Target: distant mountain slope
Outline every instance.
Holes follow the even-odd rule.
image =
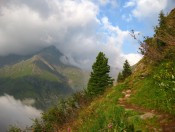
[[[11,55],[4,56],[0,56],[0,67],[6,66],[9,65],[7,66],[15,64],[23,60],[29,59],[29,58],[33,56],[31,55],[25,55],[27,56],[23,55],[25,56],[20,55],[10,54]]]
[[[35,99],[36,103],[34,104],[39,108],[45,108],[57,101],[59,98],[68,96],[69,95],[76,91],[83,89],[85,85],[84,74],[81,69],[74,66],[65,64],[61,62],[60,57],[65,56],[60,52],[54,46],[50,46],[30,56],[15,56],[14,61],[10,63],[9,57],[1,57],[0,60],[1,61],[3,60],[0,70],[0,95],[3,95],[4,93],[12,95],[16,98],[23,100],[29,98]]]

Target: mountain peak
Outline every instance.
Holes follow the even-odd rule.
[[[58,65],[62,65],[62,62],[60,62],[60,58],[63,56],[64,56],[56,47],[52,45],[52,46],[47,47],[43,49],[36,54],[37,55],[41,57],[45,60],[51,64]]]
[[[53,45],[50,46],[45,48],[40,51],[39,50],[39,54],[43,53],[47,53],[56,54],[60,56],[63,56],[63,54]]]

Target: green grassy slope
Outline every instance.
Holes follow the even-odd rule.
[[[140,61],[137,65],[134,73],[123,82],[112,88],[110,88],[102,95],[96,98],[87,106],[82,107],[79,111],[78,117],[68,123],[64,125],[62,131],[66,131],[69,127],[72,131],[81,132],[85,131],[90,132],[102,131],[106,132],[107,131],[112,132],[129,131],[164,131],[163,126],[168,127],[168,125],[174,122],[175,110],[175,93],[174,89],[175,85],[174,81],[174,77],[175,61],[167,59],[158,64],[145,64],[144,60]],[[123,91],[129,90],[129,88],[132,92],[130,97],[126,99],[125,106],[121,105],[119,100],[124,97]],[[150,117],[146,117],[147,115],[151,115]]]
[[[175,81],[174,77],[175,71],[175,62],[172,60],[165,60],[160,63],[156,65],[153,67],[150,66],[150,71],[147,73],[143,73],[145,72],[143,71],[137,72],[137,76],[135,73],[131,78],[131,80],[128,80],[131,88],[135,91],[135,93],[131,98],[130,103],[135,103],[135,104],[143,106],[147,108],[156,109],[161,111],[165,111],[170,113],[175,114],[174,103],[175,105],[175,97],[174,99],[175,93]],[[145,65],[142,63],[138,64],[141,65]],[[144,74],[144,76],[140,76],[143,75]]]
[[[126,89],[127,88],[126,86],[122,84],[116,88],[116,87],[109,89],[101,96],[94,99],[89,106],[85,108],[81,111],[77,120],[73,123],[74,125],[70,128],[74,131],[86,131],[90,132],[101,131],[121,131],[130,127],[129,123],[127,120],[127,118],[134,115],[135,114],[130,111],[125,111],[124,108],[123,108],[118,105],[117,104],[119,98],[122,97],[122,93],[121,95],[122,90]]]
[[[122,91],[128,89],[129,87],[125,84],[121,84],[111,89],[107,90],[104,95],[97,98],[87,107],[82,110],[79,115],[78,119],[72,123],[72,122],[68,125],[66,125],[67,128],[70,127],[72,131],[76,131],[81,132],[85,131],[90,132],[94,132],[98,131],[107,132],[107,131],[112,132],[117,132],[126,131],[130,132],[135,131],[149,131],[153,130],[152,125],[154,125],[155,129],[156,129],[160,128],[156,122],[156,117],[144,119],[144,121],[141,117],[144,113],[130,109],[125,109],[125,107],[119,105],[118,103],[119,98],[123,97]]]
[[[133,70],[133,74],[129,77],[122,83],[117,84],[117,86],[107,90],[104,94],[96,98],[88,105],[79,110],[78,117],[63,126],[63,131],[70,129],[73,131],[79,131],[96,132],[98,131],[105,132],[138,131],[175,131],[175,124],[174,126],[175,118],[175,56],[175,52],[174,48],[175,44],[174,37],[175,39],[175,9],[165,18],[166,28],[159,30],[159,34],[155,34],[155,37],[152,38],[152,42],[149,47],[154,46],[159,48],[159,39],[165,43],[166,43],[164,47],[159,49],[161,50],[156,53],[161,56],[157,56],[152,52],[147,51],[152,54],[145,56],[139,63],[135,65]],[[124,91],[128,89],[132,91],[128,98],[124,98]],[[151,55],[155,57],[161,57],[159,58],[150,58]],[[125,99],[125,101],[119,101]],[[163,37],[160,35],[164,34]]]

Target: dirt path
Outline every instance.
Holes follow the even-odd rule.
[[[142,107],[132,104],[130,104],[126,101],[129,100],[130,96],[131,96],[132,92],[129,88],[128,90],[124,90],[122,93],[124,94],[124,97],[123,98],[119,98],[118,103],[119,105],[123,107],[127,110],[131,110],[135,111],[139,113],[143,113],[140,116],[141,119],[145,120],[149,118],[157,117],[160,125],[162,127],[159,129],[157,129],[151,126],[150,126],[151,128],[150,129],[156,132],[162,131],[165,132],[175,132],[175,117],[172,116],[172,115],[164,113],[159,112],[154,110],[146,109]]]

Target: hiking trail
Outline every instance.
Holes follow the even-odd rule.
[[[126,111],[127,110],[130,110],[135,111],[142,114],[139,115],[140,118],[144,120],[149,119],[155,117],[156,117],[160,126],[160,127],[158,130],[156,127],[152,126],[148,126],[148,127],[151,131],[158,132],[175,132],[175,116],[171,115],[167,113],[163,113],[155,110],[153,109],[147,109],[140,106],[134,104],[128,103],[128,101],[132,95],[132,90],[130,89],[126,89],[128,90],[123,90],[122,93],[124,96],[118,100],[118,105],[124,107]]]

